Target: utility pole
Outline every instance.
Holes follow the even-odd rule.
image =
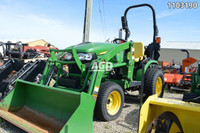
[[[89,38],[90,28],[91,17],[92,5],[92,0],[86,0],[85,9],[84,25],[83,32],[83,44],[85,42],[89,42]]]

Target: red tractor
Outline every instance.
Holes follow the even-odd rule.
[[[38,45],[31,47],[33,46],[26,46],[24,47],[24,51],[31,50],[33,50],[39,53],[44,54],[44,57],[50,57],[50,52],[49,51],[52,45],[49,44],[48,46],[42,46]],[[54,47],[53,47],[53,49],[58,49]]]

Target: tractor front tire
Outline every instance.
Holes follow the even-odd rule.
[[[99,93],[97,99],[94,113],[95,117],[99,120],[105,121],[109,121],[117,119],[121,113],[122,109],[123,109],[124,101],[124,92],[120,85],[114,82],[105,82],[100,85]]]
[[[150,95],[157,94],[158,94],[159,97],[163,97],[164,89],[164,77],[162,71],[160,69],[152,68],[148,68],[145,74],[144,81],[144,89],[145,99],[147,99]]]

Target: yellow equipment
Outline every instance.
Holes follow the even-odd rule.
[[[196,103],[190,103],[177,100],[167,99],[163,98],[159,98],[155,95],[149,97],[143,105],[140,111],[139,129],[138,130],[139,133],[149,133],[153,132],[158,133],[184,133],[199,133],[200,131],[200,121],[199,123],[200,117],[200,104]]]

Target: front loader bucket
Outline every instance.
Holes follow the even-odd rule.
[[[15,88],[0,104],[0,116],[10,122],[24,130],[28,132],[41,133],[43,132],[48,133],[59,133],[57,132],[66,133],[84,132],[88,133],[93,132],[93,112],[95,104],[95,100],[92,100],[92,96],[86,93],[82,92],[81,93],[52,87],[31,83],[26,81],[18,80]]]

